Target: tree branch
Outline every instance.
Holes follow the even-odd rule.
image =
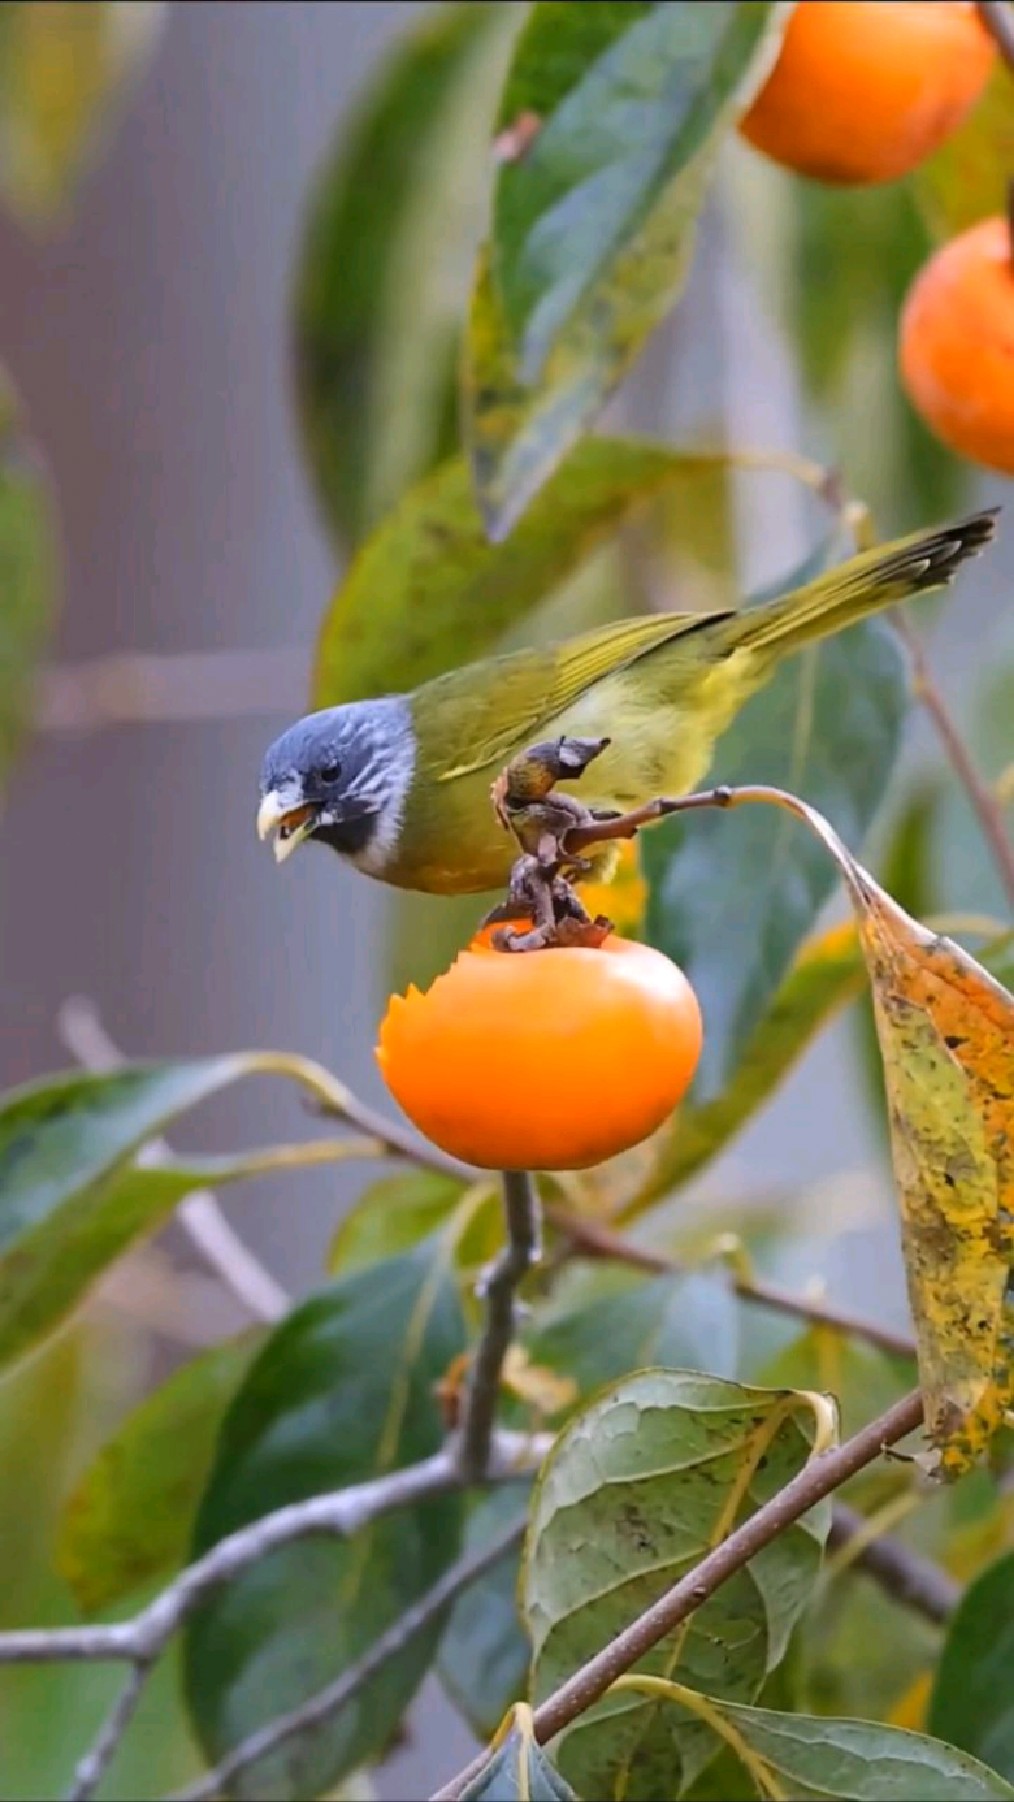
[[[1014,18],[1005,0],[977,0],[977,12],[987,32],[991,36],[1008,68],[1014,73]]]
[[[129,1677],[92,1746],[77,1767],[70,1796],[77,1802],[87,1802],[109,1765],[134,1714],[146,1681],[167,1644],[209,1592],[229,1582],[277,1548],[314,1535],[352,1536],[380,1516],[423,1499],[461,1488],[465,1482],[457,1446],[452,1442],[426,1460],[371,1481],[286,1506],[230,1534],[184,1571],[132,1620],[108,1625],[17,1630],[0,1633],[0,1665],[65,1662],[120,1661],[133,1666]],[[500,1431],[493,1438],[484,1480],[490,1483],[517,1480],[535,1470],[547,1451],[552,1437]],[[378,1662],[359,1674],[347,1672],[345,1680],[360,1684],[403,1643],[390,1643],[399,1630],[411,1635],[427,1623],[418,1616],[427,1604],[435,1613],[458,1592],[444,1588],[435,1601],[432,1591],[367,1654]],[[326,1713],[349,1698],[343,1692],[335,1698],[333,1685],[326,1706],[319,1696],[306,1705]],[[461,1588],[488,1567],[481,1557],[468,1573],[454,1567]],[[283,1738],[298,1729],[287,1716],[270,1727]]]
[[[901,609],[897,607],[891,616],[910,654],[914,690],[933,722],[955,773],[976,815],[1004,887],[1009,902],[1014,906],[1014,847],[1006,829],[1000,804],[996,796],[980,774],[930,670],[921,640]],[[1004,30],[1014,32],[1006,5],[991,8],[980,6],[980,12],[993,11],[1003,15]]]
[[[0,1664],[96,1661],[146,1661],[157,1657],[171,1637],[210,1591],[230,1581],[277,1548],[314,1535],[350,1536],[386,1513],[464,1486],[455,1447],[451,1444],[416,1465],[401,1468],[377,1479],[287,1505],[227,1536],[186,1569],[132,1620],[115,1624],[0,1631]],[[529,1474],[546,1454],[552,1436],[499,1431],[494,1438],[486,1481],[501,1483]]]
[[[184,1198],[175,1215],[201,1257],[253,1318],[271,1324],[285,1317],[291,1307],[290,1297],[233,1230],[210,1189],[199,1189]],[[105,1030],[96,1004],[85,997],[71,997],[61,1005],[56,1027],[66,1048],[84,1068],[100,1073],[115,1070],[127,1060]],[[144,1148],[148,1162],[163,1163],[173,1157],[167,1141],[162,1137]]]
[[[72,1784],[67,1793],[67,1802],[87,1802],[98,1787],[135,1713],[151,1670],[150,1661],[137,1659],[132,1665],[128,1676],[89,1750],[77,1765]]]
[[[450,1567],[422,1598],[381,1634],[358,1663],[298,1707],[288,1711],[241,1742],[218,1765],[173,1797],[173,1802],[204,1802],[222,1794],[237,1774],[296,1735],[320,1725],[356,1697],[386,1662],[401,1653],[418,1634],[435,1622],[458,1597],[522,1541],[528,1520],[523,1515],[489,1545],[465,1555]]]
[[[864,1341],[891,1356],[912,1358],[916,1355],[912,1338],[818,1301],[813,1301],[765,1280],[730,1273],[731,1287],[740,1298],[814,1325],[823,1327]],[[649,1272],[682,1274],[690,1267],[682,1260],[632,1243],[594,1221],[573,1215],[566,1210],[551,1205],[547,1210],[547,1219],[563,1233],[578,1252],[591,1259],[614,1261]]]
[[[862,1546],[852,1561],[851,1568],[861,1570],[875,1580],[880,1588],[899,1602],[921,1614],[934,1625],[945,1625],[956,1608],[962,1592],[960,1585],[935,1563],[890,1535],[878,1535]],[[835,1504],[827,1545],[829,1550],[843,1549],[866,1533],[868,1524],[864,1516],[841,1502]]]
[[[463,1481],[481,1482],[487,1469],[504,1359],[514,1336],[516,1290],[528,1271],[541,1258],[539,1204],[531,1176],[525,1171],[506,1171],[502,1174],[507,1240],[504,1248],[485,1280],[486,1324],[475,1356],[460,1438],[459,1458]]]
[[[717,1589],[798,1519],[874,1460],[887,1448],[918,1428],[924,1416],[921,1392],[915,1390],[840,1446],[814,1455],[800,1473],[552,1694],[535,1710],[533,1724],[537,1741],[546,1743],[598,1700],[614,1682],[708,1600]],[[465,1786],[483,1769],[489,1755],[485,1751],[438,1792],[431,1802],[456,1802]]]

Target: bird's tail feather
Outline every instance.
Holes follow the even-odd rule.
[[[808,584],[766,604],[731,615],[726,623],[729,650],[744,648],[780,656],[833,633],[874,612],[897,603],[910,596],[946,586],[964,560],[978,553],[994,536],[997,509],[989,509],[944,527],[916,533],[860,554]]]

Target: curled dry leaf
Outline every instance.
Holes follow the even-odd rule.
[[[792,795],[757,785],[716,794],[717,805],[770,801],[800,816],[822,840],[842,871],[853,907],[870,978],[889,1109],[892,1155],[900,1202],[902,1242],[929,1436],[937,1453],[931,1465],[938,1475],[957,1476],[980,1456],[1014,1401],[1014,1299],[1008,1286],[1014,1254],[1014,997],[957,944],[913,920],[853,857],[822,815]]]

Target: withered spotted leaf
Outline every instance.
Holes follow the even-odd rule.
[[[889,1110],[892,1154],[900,1201],[902,1242],[929,1436],[936,1450],[939,1475],[960,1475],[983,1451],[1014,1401],[1014,1296],[1009,1288],[1014,1238],[1014,997],[955,942],[933,933],[908,915],[857,862],[821,815],[796,798],[767,788],[734,791],[734,800],[772,800],[803,817],[839,862],[852,902],[871,981]]]

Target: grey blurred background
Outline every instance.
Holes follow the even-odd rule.
[[[289,284],[303,200],[316,162],[390,37],[421,9],[373,0],[368,4],[194,4],[172,8],[161,47],[64,232],[44,245],[0,222],[0,345],[55,480],[63,534],[67,594],[52,657],[63,664],[113,651],[279,650],[277,711],[229,719],[38,735],[22,757],[6,805],[0,907],[4,998],[0,1075],[7,1086],[67,1063],[54,1020],[68,994],[93,996],[111,1033],[132,1055],[167,1056],[270,1043],[315,1055],[376,1104],[383,1099],[370,1052],[381,996],[384,893],[318,852],[276,870],[253,833],[257,765],[267,741],[303,705],[303,666],[337,569],[313,513],[290,408],[287,350]],[[674,332],[697,345],[693,386],[675,387],[664,334],[631,386],[624,417],[650,430],[723,407],[732,438],[759,444],[800,445],[800,409],[789,361],[750,305],[735,252],[711,222]],[[740,1169],[763,1189],[835,1179],[814,1194],[814,1208],[853,1205],[849,1174],[870,1163],[875,1145],[852,1078],[847,1030],[828,1032],[778,1100],[707,1180],[709,1193],[730,1193]],[[229,1212],[274,1272],[296,1291],[319,1280],[321,1255],[339,1210],[363,1183],[359,1171],[299,1176],[229,1198]],[[264,1084],[222,1099],[187,1141],[224,1148],[309,1130],[290,1090]],[[861,1289],[866,1310],[904,1316],[894,1235],[860,1222],[849,1257],[826,1271]],[[993,622],[983,579],[972,571],[935,654],[957,693]],[[444,1709],[426,1719],[411,1764],[414,1791],[449,1774],[468,1740]],[[754,578],[774,575],[797,523],[751,504],[739,521]],[[380,1793],[397,1796],[406,1766],[396,1758],[384,1773]]]

